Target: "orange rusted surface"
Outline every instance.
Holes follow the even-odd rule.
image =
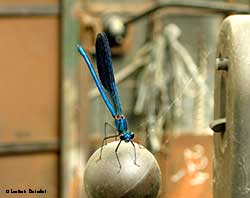
[[[55,153],[51,153],[49,154],[25,155],[10,156],[2,157],[0,159],[0,197],[2,198],[19,197],[29,198],[32,197],[43,197],[54,198],[58,197],[58,155]],[[32,194],[28,193],[29,189],[46,189],[46,194]],[[5,190],[26,190],[26,194],[7,194]]]
[[[59,88],[59,21],[57,17],[14,17],[10,18],[0,18],[0,57],[1,61],[0,68],[1,71],[0,76],[0,128],[0,140],[6,142],[21,141],[44,140],[57,138],[58,134]]]
[[[213,145],[212,136],[199,136],[185,135],[187,136],[171,137],[168,138],[168,145],[166,150],[158,156],[158,158],[162,172],[163,183],[161,191],[161,198],[212,198],[212,147]]]
[[[59,17],[51,17],[44,16],[42,17],[4,17],[0,18],[0,57],[1,61],[0,68],[0,132],[0,143],[17,143],[38,141],[38,142],[58,140],[59,134],[59,107],[60,103],[59,94],[60,83],[59,54],[59,41],[60,37],[59,33]],[[46,189],[46,193],[43,197],[54,198],[58,197],[59,191],[58,182],[59,174],[59,158],[58,153],[51,152],[49,153],[41,153],[0,156],[0,198],[19,197],[42,197],[38,194],[6,194],[6,190],[32,190]],[[31,0],[19,1],[4,1],[0,0],[0,6],[4,4],[8,5],[21,4],[21,2],[36,2]],[[52,0],[47,0],[46,2],[52,2]]]

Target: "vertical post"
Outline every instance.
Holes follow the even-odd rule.
[[[83,181],[82,176],[83,172],[81,168],[82,163],[81,161],[80,130],[80,117],[78,109],[80,108],[79,79],[80,75],[79,74],[80,70],[78,62],[78,56],[76,48],[79,37],[79,26],[77,17],[74,14],[74,10],[77,0],[62,0],[61,4],[61,71],[61,131],[60,138],[61,144],[61,161],[60,166],[61,175],[60,179],[61,183],[60,190],[60,197],[63,198],[84,197],[81,195],[81,181]]]
[[[214,116],[216,120],[224,117],[226,120],[226,124],[223,130],[216,130],[221,133],[214,134],[214,154],[215,158],[214,163],[214,183],[213,187],[214,194],[214,198],[246,198],[250,197],[250,141],[250,115],[249,111],[250,101],[250,77],[250,58],[249,53],[250,49],[249,45],[250,41],[250,15],[235,15],[227,18],[223,23],[220,33],[218,46],[217,48],[219,61],[217,65],[215,88],[215,97]]]

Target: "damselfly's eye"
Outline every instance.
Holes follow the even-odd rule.
[[[119,114],[115,116],[116,121],[117,120],[123,119],[126,118],[122,115],[119,115]]]

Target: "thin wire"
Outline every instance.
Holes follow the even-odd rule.
[[[170,105],[169,105],[163,109],[163,110],[158,117],[158,119],[164,116],[165,116],[165,114],[169,112],[174,105],[178,102],[181,101],[184,95],[184,94],[187,90],[187,89],[190,85],[193,79],[191,78],[190,78],[184,88],[180,95],[171,102]],[[149,123],[151,119],[147,119],[147,120],[143,122],[136,128],[135,128],[136,130],[139,129],[139,128],[144,126]]]

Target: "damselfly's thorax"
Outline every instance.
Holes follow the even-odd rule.
[[[120,133],[120,139],[126,141],[124,142],[128,142],[134,138],[134,134],[130,131],[128,130],[127,123],[126,119],[124,115],[120,115],[118,113],[115,117],[115,123],[117,131]]]
[[[116,128],[119,133],[124,133],[122,132],[127,131],[128,127],[127,128],[127,123],[126,119],[124,115],[119,115],[118,113],[115,117],[115,122]]]

